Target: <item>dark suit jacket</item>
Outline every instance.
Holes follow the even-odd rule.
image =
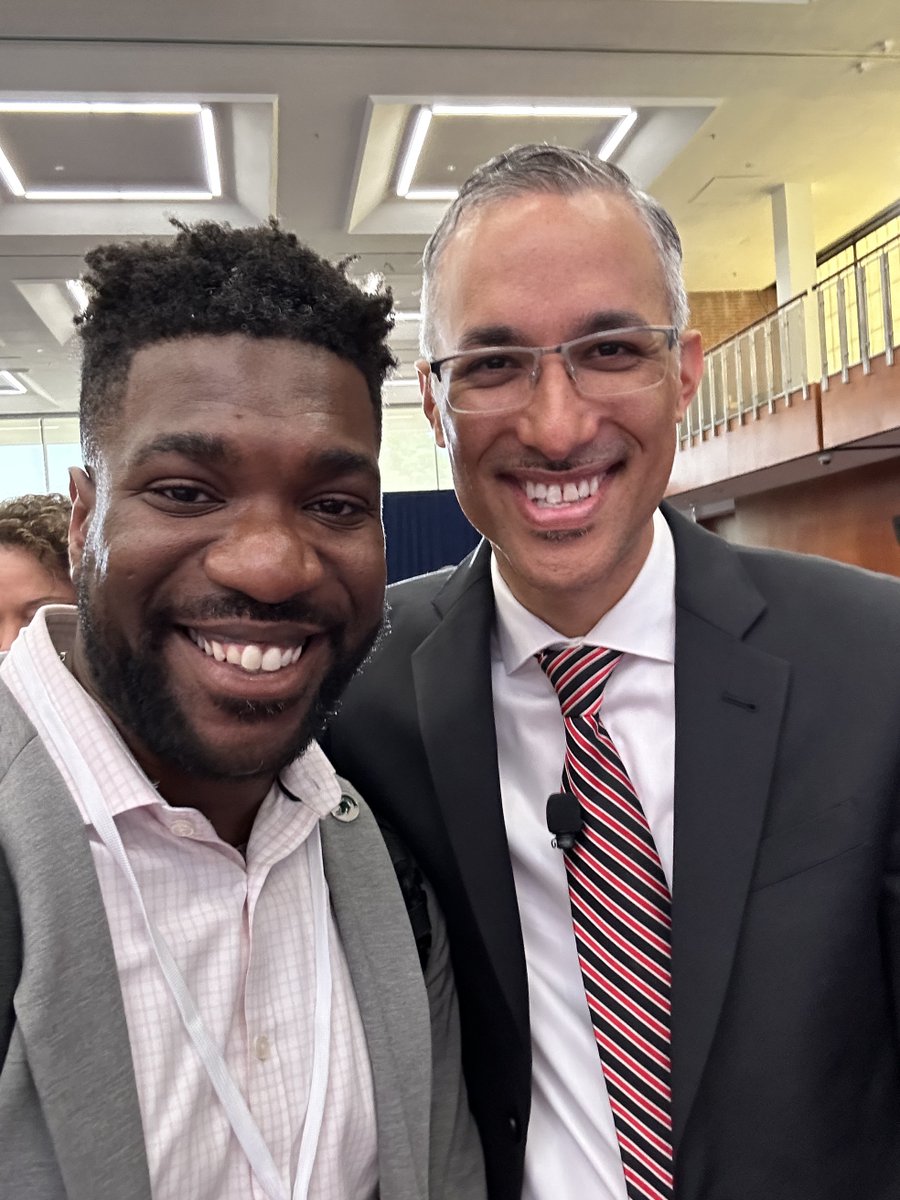
[[[898,1200],[900,1188],[900,583],[821,560],[732,547],[665,508],[676,546],[676,727],[672,1049],[676,1195],[683,1200]],[[406,582],[391,590],[393,633],[349,693],[327,743],[331,759],[404,834],[436,888],[448,920],[460,995],[468,1092],[486,1149],[492,1200],[512,1200],[519,1195],[530,1098],[530,1043],[526,971],[499,795],[489,658],[493,606],[485,545],[457,568]]]

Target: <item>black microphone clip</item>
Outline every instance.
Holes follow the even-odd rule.
[[[547,801],[546,812],[547,826],[553,837],[550,845],[563,851],[570,851],[582,826],[582,816],[579,801],[570,793],[562,792],[550,795]]]

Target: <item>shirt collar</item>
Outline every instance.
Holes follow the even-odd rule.
[[[68,605],[51,605],[39,609],[30,625],[19,634],[1,667],[17,699],[22,700],[22,688],[16,684],[26,672],[32,672],[40,678],[47,692],[66,714],[77,719],[79,744],[105,748],[106,753],[93,755],[92,769],[113,815],[153,804],[166,805],[104,710],[77,681],[64,664],[73,647],[78,623],[77,607]],[[318,744],[314,740],[305,751],[282,770],[280,777],[287,791],[307,805],[319,819],[325,817],[341,802],[341,787],[333,768]],[[38,713],[25,704],[27,714],[45,739],[50,736]],[[65,758],[66,746],[58,750]]]
[[[500,573],[495,555],[491,555],[491,577],[495,600],[494,650],[508,674],[512,674],[548,645],[589,643],[664,662],[673,663],[675,642],[675,555],[671,531],[658,508],[653,515],[653,538],[650,550],[637,576],[624,596],[581,638],[567,638],[525,608],[514,596]]]

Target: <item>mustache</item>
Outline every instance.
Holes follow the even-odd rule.
[[[160,613],[160,621],[172,624],[197,624],[207,621],[242,619],[264,623],[284,622],[289,623],[308,623],[328,628],[333,622],[334,615],[300,598],[294,598],[275,603],[260,602],[239,592],[224,596],[210,597],[175,611]]]
[[[609,442],[592,453],[558,460],[553,460],[536,453],[517,456],[502,466],[509,471],[531,469],[557,473],[572,473],[584,470],[606,470],[628,457],[629,449],[628,443],[623,439],[619,439],[614,442]]]

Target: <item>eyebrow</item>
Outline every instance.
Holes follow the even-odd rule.
[[[131,467],[138,467],[155,457],[167,454],[176,454],[194,461],[218,464],[237,462],[239,455],[222,438],[207,434],[187,432],[164,434],[147,443],[138,449],[131,461]]]
[[[632,310],[599,310],[589,314],[576,323],[570,335],[564,341],[574,340],[592,333],[635,326],[644,326],[648,324],[644,315]],[[533,344],[520,330],[510,326],[498,324],[472,327],[464,332],[457,349],[464,350],[496,346],[529,346]]]
[[[239,453],[220,437],[197,433],[174,433],[160,436],[137,450],[131,462],[131,467],[137,467],[156,456],[169,453],[177,454],[196,462],[205,462],[217,465],[237,465],[241,459]],[[306,468],[310,473],[327,477],[337,475],[358,474],[366,477],[380,487],[380,474],[376,459],[363,453],[342,448],[320,450],[307,461]]]
[[[308,469],[310,473],[320,474],[327,477],[338,475],[347,475],[354,474],[366,477],[377,485],[380,485],[380,473],[376,459],[363,453],[339,448],[318,451],[308,462]]]

